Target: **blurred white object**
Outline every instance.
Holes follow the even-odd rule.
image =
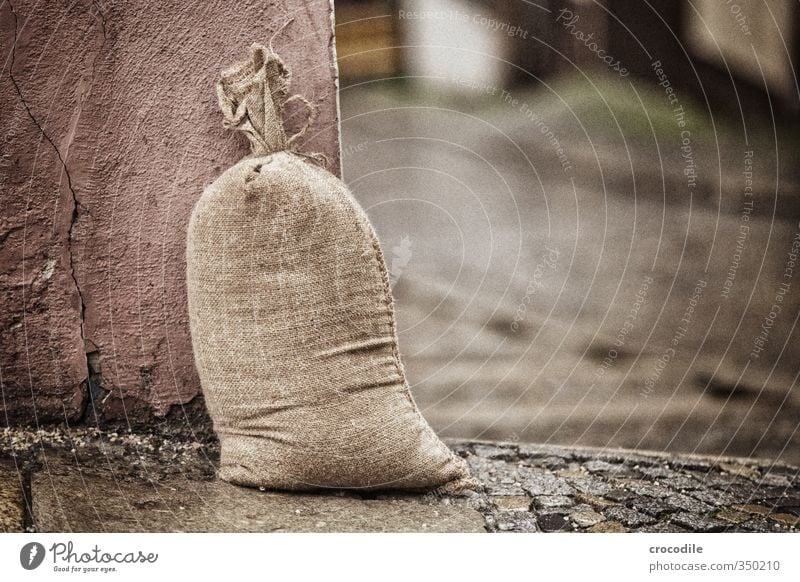
[[[412,76],[433,77],[467,90],[471,86],[495,87],[502,86],[507,68],[504,64],[508,51],[508,38],[526,33],[496,14],[492,7],[486,4],[453,0],[403,0],[400,4],[398,18],[407,47],[405,67],[407,73]]]

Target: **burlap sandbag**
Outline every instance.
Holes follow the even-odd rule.
[[[283,131],[282,110],[287,100],[288,72],[271,49],[254,44],[250,60],[225,71],[217,88],[226,126],[243,131],[251,141],[252,152],[205,189],[193,212],[188,230],[187,275],[190,322],[196,363],[209,411],[221,443],[220,478],[242,485],[294,490],[323,488],[424,489],[459,492],[474,486],[465,463],[438,439],[418,410],[409,391],[399,356],[389,278],[378,241],[367,217],[340,180],[305,157],[288,151],[290,144]]]

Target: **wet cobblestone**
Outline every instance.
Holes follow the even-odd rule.
[[[495,500],[504,474],[532,498],[531,514],[536,516],[538,529],[543,532],[569,531],[602,532],[673,532],[800,531],[800,473],[797,467],[750,459],[714,458],[609,450],[592,450],[529,444],[509,445],[503,452],[503,445],[495,443],[489,447],[462,442],[450,443],[468,462],[482,482],[489,474],[493,480],[479,496]],[[498,510],[489,502],[482,510],[490,524],[502,523],[504,527],[488,526],[489,531],[526,531],[522,520],[517,527],[509,524],[520,519],[520,513],[498,519]]]

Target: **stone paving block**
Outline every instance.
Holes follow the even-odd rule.
[[[495,517],[495,526],[498,531],[505,532],[520,532],[525,533],[540,532],[537,521],[537,518],[527,511],[501,511]]]
[[[690,492],[702,488],[702,484],[697,481],[688,475],[677,474],[672,476],[658,480],[657,483],[666,486],[674,490]]]
[[[715,514],[715,518],[734,524],[739,524],[749,519],[750,515],[733,509],[727,508],[723,508]]]
[[[493,498],[493,503],[498,510],[505,511],[528,511],[531,505],[531,499],[525,496],[498,496]]]
[[[616,503],[620,503],[629,499],[634,496],[632,492],[624,490],[620,487],[616,487],[613,489],[608,489],[603,493],[603,497],[612,501]]]
[[[527,466],[539,467],[554,471],[564,469],[568,466],[568,462],[563,458],[553,456],[533,457],[524,457],[520,454],[520,462]]]
[[[11,462],[0,462],[0,533],[24,532],[24,502],[22,486],[19,470]]]
[[[673,508],[697,514],[706,513],[712,510],[712,506],[687,495],[681,494],[675,494],[666,498],[666,503]]]
[[[367,500],[349,496],[277,493],[239,487],[220,481],[189,481],[175,477],[158,483],[134,480],[96,468],[81,469],[57,461],[48,465],[49,470],[37,474],[33,479],[34,521],[40,532],[390,532],[484,532],[484,519],[480,513],[469,507],[428,505],[410,501],[390,500]]]
[[[604,513],[608,519],[618,521],[629,527],[634,528],[653,523],[657,521],[652,517],[636,510],[621,506],[615,506],[605,510]]]
[[[596,510],[601,510],[615,505],[618,503],[592,494],[580,493],[575,496],[576,501],[590,505]]]
[[[568,531],[572,528],[569,521],[565,515],[558,513],[547,513],[549,514],[539,515],[537,519],[538,526],[542,531],[547,532]]]
[[[570,518],[573,523],[579,527],[591,527],[607,519],[602,514],[592,511],[578,511],[570,514]]]
[[[664,498],[672,495],[671,489],[654,482],[635,479],[616,479],[615,483],[628,490],[632,491],[637,494],[658,498]]]
[[[560,495],[556,495],[554,496],[537,496],[534,500],[534,505],[536,509],[543,510],[573,506],[574,501],[571,497]]]
[[[752,493],[753,499],[763,501],[770,505],[773,505],[786,497],[789,488],[782,486],[774,486],[759,484]]]
[[[610,484],[599,476],[584,475],[586,476],[569,476],[565,477],[566,482],[573,488],[579,492],[588,494],[601,495],[605,496],[613,488]]]
[[[666,503],[664,499],[656,499],[644,497],[635,500],[632,504],[639,510],[656,518],[660,518],[664,515],[669,514],[675,511],[675,508]]]
[[[719,532],[724,530],[729,525],[721,520],[713,518],[682,511],[675,514],[670,517],[670,522],[686,528],[692,531],[699,532]]]
[[[548,472],[538,469],[521,467],[516,471],[522,483],[522,488],[532,495],[536,496],[545,495],[570,495],[576,491],[564,480],[559,478]]]
[[[690,491],[686,493],[697,499],[711,505],[718,506],[730,505],[736,502],[736,498],[732,495],[722,490],[708,489],[699,489]]]
[[[476,444],[473,448],[475,454],[480,457],[489,459],[504,460],[508,461],[518,459],[518,453],[516,447],[510,445],[505,447],[501,444]]]

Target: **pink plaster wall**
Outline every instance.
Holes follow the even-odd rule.
[[[328,0],[197,2],[139,0],[120,2],[11,0],[0,5],[3,74],[0,82],[2,149],[0,156],[0,379],[2,386],[0,424],[92,420],[146,423],[194,400],[200,391],[190,344],[185,287],[185,230],[192,207],[206,184],[248,152],[244,138],[222,128],[214,87],[220,69],[246,56],[250,42],[267,42],[279,25],[294,19],[273,44],[293,71],[292,93],[301,93],[317,105],[320,113],[300,150],[325,154],[338,173],[338,125],[336,101],[336,72],[332,59],[333,32]],[[290,130],[303,124],[300,110],[288,112]]]

